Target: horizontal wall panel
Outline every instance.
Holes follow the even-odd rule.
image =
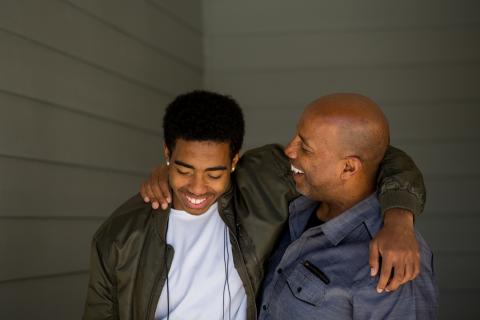
[[[480,235],[477,231],[480,224],[480,217],[462,218],[462,217],[452,220],[451,217],[443,217],[437,216],[433,219],[433,214],[431,218],[419,219],[416,224],[418,228],[431,247],[435,251],[475,252],[476,253],[480,252],[478,245],[480,242]]]
[[[203,58],[202,43],[202,35],[174,19],[168,14],[162,14],[162,11],[152,7],[152,4],[146,1],[116,0],[97,1],[95,0],[63,0],[87,12],[117,29],[123,32],[167,53],[197,70],[201,70]]]
[[[332,68],[303,70],[299,69],[274,72],[219,72],[213,73],[207,72],[206,81],[207,87],[233,95],[242,105],[271,105],[279,101],[283,105],[302,106],[320,96],[335,92],[357,92],[386,103],[397,103],[401,101],[440,101],[445,99],[452,100],[478,100],[480,96],[480,63],[469,64],[415,65],[392,68]]]
[[[147,172],[156,164],[160,162],[162,151],[162,139],[160,135],[129,128],[58,108],[54,108],[10,95],[0,94],[2,103],[0,107],[0,149],[2,154],[15,156],[45,159],[55,161],[139,172]]]
[[[390,122],[391,136],[394,141],[400,141],[408,140],[408,142],[423,141],[437,141],[456,139],[480,139],[480,132],[478,125],[478,119],[480,119],[480,101],[464,102],[410,103],[394,105],[383,105],[381,101],[377,101]],[[305,102],[304,105],[292,105],[260,106],[256,107],[243,105],[243,109],[246,120],[246,140],[260,143],[277,142],[285,143],[291,138],[295,131],[297,123],[305,107],[310,102]],[[270,125],[265,126],[266,122]]]
[[[434,262],[435,270],[440,288],[441,289],[480,289],[480,275],[478,271],[480,268],[480,251],[475,253],[463,252],[439,252],[432,248],[434,255]]]
[[[170,13],[174,17],[180,20],[186,24],[190,26],[199,33],[203,32],[202,10],[202,6],[203,2],[198,0],[180,1],[156,0],[146,0],[151,2],[155,5],[159,7],[166,12]]]
[[[440,176],[444,175],[449,176],[457,175],[466,176],[473,176],[480,177],[480,168],[477,164],[477,160],[480,155],[480,141],[467,141],[439,142],[413,143],[398,143],[392,138],[392,144],[408,153],[422,170],[427,177],[433,175]]]
[[[463,290],[440,290],[440,313],[439,320],[449,320],[453,319],[472,320],[480,318],[480,310],[478,307],[478,301],[480,301],[480,290],[476,289],[475,290],[465,289]]]
[[[441,178],[443,177],[430,177],[425,177],[425,181],[427,188],[427,195],[426,212],[430,217],[430,211],[433,218],[436,213],[443,215],[448,215],[454,222],[457,215],[480,216],[480,209],[477,201],[480,188],[480,178],[476,177],[454,177],[456,176]]]
[[[95,231],[102,222],[98,220],[68,220],[9,220],[1,219],[0,224],[0,252],[2,259],[0,266],[0,281],[31,277],[89,269],[89,256],[91,239]]]
[[[0,50],[0,68],[2,72],[0,79],[0,90],[14,93],[43,100],[70,108],[127,123],[152,130],[161,131],[161,121],[165,105],[173,98],[147,88],[130,82],[102,70],[30,42],[7,33],[0,31],[0,42],[4,45],[4,50]]]
[[[476,101],[442,101],[430,103],[406,103],[395,105],[382,105],[381,101],[378,102],[389,121],[392,140],[393,139],[400,141],[407,139],[413,142],[416,140],[444,140],[456,139],[475,140],[480,138],[480,130],[478,124],[478,119],[480,119],[480,100]]]
[[[296,34],[289,34],[274,36],[228,37],[220,40],[214,38],[208,40],[208,67],[219,71],[281,69],[330,67],[337,66],[345,68],[350,66],[403,65],[410,63],[423,63],[479,60],[480,54],[480,26],[480,22],[477,28],[459,28],[430,29],[386,31],[354,31],[342,33]]]
[[[224,36],[230,36],[234,34],[271,33],[300,31],[304,32],[322,30],[363,29],[409,28],[420,26],[432,26],[450,24],[466,24],[474,22],[480,22],[478,1],[473,0],[459,1],[440,1],[431,0],[418,2],[411,0],[392,3],[379,0],[370,1],[366,3],[353,0],[348,0],[328,2],[313,0],[290,1],[286,0],[278,1],[274,0],[264,1],[259,5],[258,1],[251,0],[232,3],[218,0],[210,0],[205,2],[205,31],[207,35]]]
[[[134,40],[122,33],[105,25],[96,19],[84,14],[70,5],[60,1],[32,2],[10,1],[3,1],[0,5],[0,28],[7,30],[51,47],[62,52],[124,76],[172,95],[190,89],[199,87],[203,81],[201,74],[161,53]]]
[[[126,200],[139,191],[140,182],[144,179],[137,176],[70,166],[7,158],[0,156],[0,176],[3,180],[0,184],[0,218],[5,217],[31,217],[38,218],[57,217],[66,219],[73,218],[106,217],[117,207]]]
[[[83,311],[88,283],[88,274],[81,274],[79,275],[58,277],[2,284],[0,284],[0,319],[28,320],[33,319],[43,320],[58,319],[80,319]]]

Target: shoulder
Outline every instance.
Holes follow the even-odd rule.
[[[243,166],[252,165],[264,165],[266,161],[273,160],[282,170],[288,166],[288,160],[283,151],[283,146],[276,144],[269,144],[257,148],[251,149],[245,152],[241,158],[239,164]]]
[[[136,194],[117,208],[102,224],[96,232],[94,236],[95,241],[100,244],[109,244],[113,242],[120,243],[124,243],[133,235],[140,235],[145,234],[147,230],[151,228],[153,224],[153,210],[149,204],[144,202],[140,195]]]
[[[239,184],[245,183],[249,184],[253,181],[260,182],[260,186],[265,187],[264,183],[282,183],[292,189],[294,189],[294,184],[290,172],[290,165],[288,159],[283,152],[283,147],[277,144],[271,144],[246,151],[241,158],[237,165],[234,175],[234,180]]]

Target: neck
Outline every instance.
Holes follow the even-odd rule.
[[[323,221],[327,221],[332,219],[341,214],[366,198],[376,190],[374,186],[360,188],[359,187],[353,188],[346,188],[340,192],[338,192],[338,196],[333,197],[332,199],[320,200],[321,203],[316,212],[318,218]]]

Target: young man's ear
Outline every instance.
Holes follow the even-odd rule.
[[[231,172],[235,171],[235,169],[240,157],[238,153],[233,157],[232,161]]]
[[[164,142],[163,146],[164,158],[168,167],[169,163],[170,165],[169,159],[170,161],[170,152],[168,148]]]
[[[359,158],[355,156],[351,156],[346,158],[345,158],[343,162],[343,169],[341,173],[341,179],[346,180],[359,173],[363,166],[363,165]]]

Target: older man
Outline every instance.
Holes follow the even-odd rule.
[[[296,135],[284,151],[291,161],[296,188],[303,195],[291,202],[289,223],[270,261],[261,298],[260,319],[435,319],[437,312],[437,291],[434,279],[432,253],[421,236],[417,233],[421,256],[421,271],[418,278],[400,287],[397,291],[387,294],[378,294],[376,290],[376,280],[371,278],[369,262],[369,243],[383,225],[379,203],[375,195],[377,171],[387,149],[389,141],[389,130],[387,121],[379,108],[372,100],[357,94],[334,94],[317,99],[306,108],[300,120]],[[403,274],[412,270],[394,270]]]

